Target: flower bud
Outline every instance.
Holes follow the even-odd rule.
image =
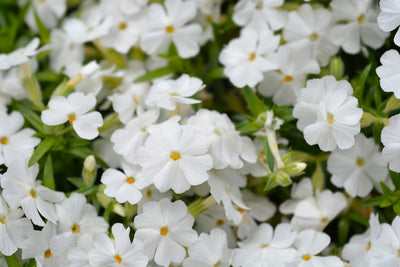
[[[84,162],[83,170],[82,172],[83,180],[86,186],[91,186],[94,184],[96,177],[97,172],[96,161],[93,155],[88,155],[90,156],[87,156]]]
[[[329,70],[331,74],[332,75],[338,80],[342,79],[344,72],[344,64],[343,60],[339,57],[336,57],[332,58],[329,64]]]

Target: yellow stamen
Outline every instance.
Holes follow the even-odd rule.
[[[6,219],[5,216],[1,215],[0,218],[0,222],[1,224],[5,224],[6,223]]]
[[[53,256],[50,249],[49,249],[44,252],[44,256],[45,258],[49,258]]]
[[[170,25],[165,28],[165,29],[168,34],[170,34],[174,32],[174,27],[171,25]]]
[[[114,256],[115,261],[119,264],[121,264],[122,260],[122,259],[118,254]]]
[[[311,41],[316,41],[319,37],[320,36],[316,33],[312,33],[310,36]]]
[[[175,161],[180,159],[181,157],[180,153],[178,152],[174,152],[176,151],[172,152],[170,155],[170,158],[174,160]]]
[[[261,248],[265,248],[269,246],[269,244],[263,244],[259,247]]]
[[[73,121],[77,120],[76,119],[76,115],[73,113],[72,113],[68,115],[68,119],[70,124],[72,125]]]
[[[295,79],[291,76],[289,75],[286,75],[283,79],[282,81],[285,82],[291,82]]]
[[[141,100],[141,96],[138,96],[134,98],[134,102],[135,104],[139,104],[140,100]]]
[[[249,57],[249,61],[253,61],[256,57],[255,53],[251,53]]]
[[[224,220],[220,219],[216,221],[216,223],[219,227],[220,226],[224,224]]]
[[[35,189],[31,189],[29,192],[30,196],[33,198],[37,198],[37,191],[36,193]]]
[[[362,167],[364,164],[364,160],[361,158],[357,158],[357,161],[356,162],[359,167]]]
[[[165,226],[166,227],[162,227],[160,230],[160,235],[165,236],[167,235],[169,231],[167,227]]]
[[[366,247],[366,250],[370,250],[371,246],[371,244],[369,242]]]
[[[80,230],[80,229],[79,225],[75,224],[71,227],[72,232],[74,233],[78,233]]]
[[[2,137],[1,139],[0,137],[0,143],[4,145],[7,145],[9,141],[10,140],[6,137]]]
[[[212,21],[212,17],[210,15],[206,17],[206,21],[207,23],[211,23]]]
[[[151,197],[152,193],[151,189],[147,189],[146,191],[146,195],[149,199]]]
[[[328,123],[331,124],[333,124],[334,120],[334,118],[332,114],[328,113],[327,120],[328,118]]]
[[[127,24],[125,22],[121,22],[123,23],[120,23],[118,27],[120,31],[121,30],[125,30],[127,28]]]
[[[131,184],[135,182],[135,178],[133,177],[129,177],[124,180],[129,184]]]
[[[365,18],[365,17],[363,14],[361,15],[357,18],[358,23],[361,24],[364,22]]]
[[[303,260],[307,261],[311,259],[311,256],[309,255],[304,255],[303,258]]]

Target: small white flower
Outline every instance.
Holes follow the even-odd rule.
[[[207,172],[212,168],[212,158],[207,153],[209,146],[209,140],[205,137],[197,133],[189,126],[182,126],[175,120],[169,120],[161,124],[155,125],[148,129],[150,135],[145,142],[144,147],[140,148],[139,153],[138,163],[143,169],[144,178],[153,182],[157,189],[164,192],[171,188],[177,193],[182,193],[188,190],[191,185],[197,185],[201,184],[207,180],[209,176]]]
[[[36,181],[39,170],[39,165],[36,164],[29,168],[27,166],[27,162],[23,161],[13,161],[9,166],[6,173],[1,177],[1,185],[3,189],[3,196],[12,209],[16,209],[17,207],[21,206],[27,218],[31,219],[33,223],[40,226],[44,226],[45,224],[39,213],[48,220],[54,223],[58,220],[56,213],[55,208],[53,203],[60,203],[64,198],[64,193],[53,191],[44,186],[40,185],[40,181]]]
[[[400,99],[400,85],[399,87],[400,79],[400,54],[396,50],[392,49],[385,52],[380,59],[382,65],[377,68],[376,72],[380,79],[380,84],[383,91],[388,92],[393,92],[396,98]]]
[[[379,4],[381,11],[379,15],[378,16],[377,21],[379,26],[383,31],[388,32],[392,31],[400,25],[400,2],[391,0],[380,0]],[[398,30],[394,38],[394,41],[396,45],[400,46],[400,33]]]
[[[41,21],[46,28],[53,28],[57,26],[58,20],[65,15],[67,9],[67,5],[66,0],[47,0],[41,1],[35,0],[37,1],[30,1],[29,8],[25,17],[25,21],[29,27],[31,29],[35,32],[38,32],[38,26],[36,25],[35,12],[36,12]],[[19,0],[19,5],[24,5],[29,1],[25,0]]]
[[[268,58],[268,54],[274,52],[278,46],[280,40],[279,36],[275,36],[272,31],[263,31],[258,34],[255,30],[246,28],[242,30],[240,37],[231,41],[221,52],[219,56],[219,60],[224,66],[224,73],[234,86],[241,88],[247,85],[253,87],[259,83],[263,78],[263,72],[279,68],[276,64]]]
[[[343,150],[337,149],[332,152],[327,162],[327,169],[332,175],[331,180],[334,185],[338,187],[344,187],[346,192],[352,197],[361,196],[359,197],[364,197],[371,192],[374,186],[379,189],[381,180],[383,183],[388,177],[387,163],[383,159],[378,147],[372,138],[367,138],[361,134],[355,137],[355,145],[348,149]]]
[[[200,235],[198,240],[191,245],[188,250],[189,257],[185,259],[183,263],[183,267],[201,266],[204,267],[230,267],[230,252],[227,245],[227,240],[226,233],[220,229],[216,228],[211,231],[209,235],[203,233]]]
[[[200,25],[192,23],[188,24],[189,21],[195,17],[197,9],[195,5],[192,1],[172,0],[166,0],[164,3],[165,8],[159,4],[152,4],[148,9],[148,16],[149,24],[147,29],[142,33],[140,45],[143,51],[151,55],[167,51],[171,42],[173,42],[180,57],[185,58],[189,58],[198,54],[200,49],[199,44],[202,30]]]
[[[350,95],[353,90],[349,82],[344,80],[338,81],[332,76],[326,76],[320,79],[312,79],[307,82],[307,87],[303,89],[293,111],[293,116],[298,118],[297,128],[304,132],[304,137],[308,144],[313,145],[317,143],[322,151],[331,151],[338,147],[341,149],[347,149],[354,145],[354,136],[360,132],[360,120],[363,113],[362,109],[357,107],[358,102],[356,98]]]
[[[69,267],[88,267],[90,266],[89,261],[89,255],[88,257],[89,252],[94,246],[93,236],[88,234],[85,234],[78,239],[77,244],[76,246],[69,249],[67,257],[70,263]]]
[[[167,199],[163,199],[158,202],[148,202],[143,205],[143,213],[137,215],[134,220],[134,224],[137,229],[135,233],[135,239],[141,240],[144,244],[145,253],[150,259],[154,259],[157,264],[167,267],[172,263],[180,263],[184,260],[186,253],[184,246],[187,247],[194,243],[197,239],[197,233],[192,228],[194,222],[194,218],[188,212],[186,205],[180,200],[173,202]]]
[[[143,248],[143,243],[135,238],[132,243],[129,236],[130,228],[125,228],[121,223],[117,223],[112,226],[111,232],[114,238],[110,239],[105,233],[96,235],[94,238],[94,248],[89,251],[89,261],[91,266],[96,267],[101,267],[105,266],[110,267],[146,267],[149,260],[148,257],[144,255]]]
[[[8,165],[15,160],[20,160],[28,159],[32,154],[35,146],[40,143],[40,139],[33,137],[35,131],[29,128],[27,128],[20,130],[24,123],[24,119],[22,115],[16,111],[11,112],[9,115],[4,111],[0,111],[0,124],[3,127],[0,127],[0,164]]]
[[[290,196],[291,198],[284,201],[279,207],[279,211],[283,214],[290,214],[294,213],[297,207],[302,201],[313,197],[314,193],[313,194],[313,189],[311,179],[307,177],[305,177],[300,182],[292,184],[291,192]]]
[[[132,165],[122,160],[122,168],[124,172],[119,171],[114,169],[107,169],[103,174],[101,178],[101,182],[106,185],[104,192],[104,194],[111,197],[115,197],[118,202],[123,203],[128,202],[133,205],[137,203],[141,200],[142,196],[140,190],[149,185],[151,182],[145,180],[140,172],[141,168],[136,165]]]
[[[80,92],[71,93],[67,98],[63,96],[52,97],[48,104],[49,105],[49,109],[42,112],[41,118],[44,123],[51,126],[63,124],[68,121],[77,133],[79,137],[86,139],[93,139],[97,137],[99,133],[97,128],[103,125],[103,120],[101,115],[98,111],[88,112],[96,106],[96,99],[93,94],[85,95]]]
[[[381,133],[381,140],[384,146],[382,153],[383,158],[389,163],[389,168],[393,171],[400,172],[400,138],[399,134],[400,128],[400,114],[390,117],[388,126],[384,127]]]
[[[187,104],[191,104],[200,103],[201,101],[195,99],[189,98],[197,92],[203,89],[205,86],[200,79],[195,77],[191,77],[186,74],[184,74],[175,80],[170,79],[166,80],[161,80],[156,82],[150,87],[150,91],[146,98],[146,105],[151,106],[155,106],[169,110],[175,110],[177,103]]]

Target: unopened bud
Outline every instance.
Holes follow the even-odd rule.
[[[298,161],[294,161],[284,167],[283,170],[286,173],[292,177],[298,176],[298,175],[302,174],[302,173],[306,167],[307,166],[306,163]]]
[[[87,156],[84,162],[84,164],[82,174],[84,182],[87,186],[91,186],[94,184],[96,177],[97,172],[96,161],[93,155],[88,155],[90,156]]]
[[[371,125],[372,123],[376,122],[376,117],[371,114],[367,112],[364,112],[360,121],[360,124],[361,128],[367,127]]]
[[[344,64],[343,60],[339,57],[336,57],[332,58],[329,64],[329,70],[331,74],[332,75],[338,80],[342,79],[344,72]]]
[[[287,186],[291,184],[292,182],[292,181],[289,174],[283,171],[279,171],[274,174],[274,175],[277,183],[282,186]]]

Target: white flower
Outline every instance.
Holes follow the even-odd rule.
[[[128,162],[132,163],[137,163],[137,161],[140,156],[138,153],[139,148],[143,146],[149,134],[147,130],[148,127],[156,122],[159,116],[159,109],[151,109],[146,112],[137,116],[128,122],[124,129],[117,129],[111,136],[110,140],[114,144],[113,148],[116,153],[123,156]]]
[[[270,54],[269,58],[276,63],[279,69],[278,71],[269,71],[265,73],[263,81],[259,85],[257,89],[263,95],[268,97],[273,96],[273,101],[278,105],[286,105],[290,104],[294,105],[300,93],[300,91],[304,86],[308,74],[317,74],[321,71],[317,61],[311,58],[311,54],[307,52],[306,48],[302,49],[301,52],[293,49],[287,46],[281,46],[277,53]]]
[[[259,83],[263,78],[263,72],[276,69],[278,66],[268,58],[268,54],[274,52],[278,46],[280,40],[279,36],[275,36],[272,31],[267,31],[267,30],[257,33],[255,30],[246,28],[241,31],[240,37],[231,41],[221,52],[219,56],[219,60],[224,66],[224,73],[234,86],[241,88],[247,85],[253,87]]]
[[[400,85],[399,87],[400,79],[400,54],[396,50],[392,49],[385,52],[380,59],[382,65],[377,68],[376,72],[380,79],[380,84],[383,91],[388,92],[393,92],[396,98],[400,99]]]
[[[46,28],[52,28],[56,27],[59,19],[65,15],[67,9],[66,0],[46,0],[42,1],[30,1],[29,8],[25,17],[25,21],[31,30],[38,32],[38,26],[36,25],[35,12],[36,12],[41,21]],[[24,5],[29,1],[25,0],[19,0],[19,5]]]
[[[0,253],[9,256],[15,253],[17,249],[21,247],[22,243],[27,237],[30,230],[32,230],[32,225],[28,219],[22,217],[24,214],[21,209],[10,209],[3,199],[0,194],[0,234],[1,238],[0,243]]]
[[[348,23],[338,24],[332,27],[331,38],[336,45],[340,45],[346,53],[355,54],[359,52],[361,48],[361,42],[370,47],[376,49],[382,46],[389,34],[384,32],[378,27],[377,21],[378,11],[374,6],[375,2],[371,0],[355,0],[351,1],[345,0],[334,0],[329,4],[332,8],[334,22],[345,21]]]
[[[99,133],[97,128],[103,125],[103,120],[101,115],[98,111],[88,112],[96,106],[96,99],[93,94],[85,95],[80,92],[71,93],[67,98],[63,96],[58,96],[51,98],[48,104],[49,105],[49,109],[43,111],[41,117],[44,124],[51,125],[59,125],[68,121],[77,133],[79,137],[86,139],[93,139],[97,137]]]
[[[188,119],[187,124],[194,128],[199,133],[209,139],[211,144],[210,146],[209,153],[213,159],[213,167],[217,169],[223,169],[229,166],[230,168],[238,169],[242,167],[243,163],[240,157],[244,149],[243,141],[235,127],[235,126],[226,114],[221,114],[216,111],[212,111],[207,109],[200,109],[196,114]]]
[[[26,128],[19,131],[19,129],[24,125],[24,119],[22,115],[16,111],[11,112],[9,115],[4,111],[0,111],[0,125],[3,125],[0,128],[0,164],[4,164],[8,166],[11,162],[15,160],[19,160],[28,159],[32,155],[34,147],[40,143],[40,139],[33,137],[35,131],[29,128]]]
[[[101,178],[101,182],[106,185],[104,192],[104,194],[111,197],[115,197],[118,202],[123,203],[128,202],[133,205],[137,203],[141,200],[142,196],[140,190],[149,185],[151,182],[145,180],[140,172],[141,168],[136,165],[132,165],[122,160],[122,168],[124,172],[119,171],[114,169],[107,169],[103,174]]]
[[[209,172],[210,176],[208,182],[210,189],[211,195],[213,196],[217,203],[223,203],[225,211],[227,218],[233,221],[235,225],[239,225],[243,218],[243,213],[241,212],[249,209],[250,208],[243,203],[241,193],[238,187],[244,187],[246,184],[246,180],[245,176],[241,175],[238,171],[230,168],[226,168],[221,170],[216,170],[214,169]]]
[[[389,163],[389,168],[394,171],[399,172],[400,170],[400,138],[399,134],[400,128],[400,114],[390,117],[388,126],[384,127],[381,133],[381,140],[384,146],[382,153],[383,158]]]
[[[180,263],[184,260],[186,253],[184,246],[187,247],[194,243],[197,239],[197,234],[192,228],[194,222],[194,218],[188,212],[186,205],[180,200],[173,202],[167,199],[163,199],[158,202],[148,202],[143,205],[143,213],[137,215],[134,220],[134,224],[136,228],[135,237],[143,242],[145,253],[150,259],[154,259],[156,263],[162,266],[169,266],[170,263]]]
[[[135,238],[131,243],[129,235],[130,230],[129,227],[125,229],[121,223],[117,223],[112,226],[111,232],[114,238],[110,239],[105,233],[96,235],[94,238],[94,248],[89,251],[89,261],[91,266],[96,267],[101,267],[105,266],[110,267],[146,267],[149,260],[148,257],[144,255],[143,248],[143,243]]]
[[[200,79],[195,77],[191,77],[186,74],[184,74],[175,80],[170,79],[166,80],[161,80],[156,82],[150,87],[150,91],[146,98],[146,105],[151,106],[155,106],[169,110],[175,110],[177,103],[187,104],[191,104],[200,103],[201,101],[195,99],[189,98],[197,92],[203,89],[205,86]]]
[[[209,140],[197,133],[189,126],[182,126],[177,122],[173,120],[169,120],[161,124],[149,127],[148,131],[150,135],[146,140],[144,147],[140,148],[139,153],[138,163],[143,169],[144,178],[153,182],[157,189],[164,192],[171,188],[177,193],[182,193],[188,190],[191,185],[198,185],[204,182],[208,179],[208,173],[206,172],[212,168],[212,158],[207,153],[209,146]]]
[[[306,198],[299,202],[295,208],[293,217],[291,221],[291,225],[293,230],[315,229],[316,230],[322,231],[340,212],[346,208],[347,204],[346,198],[344,196],[341,192],[332,193],[330,190],[324,190],[316,195],[316,197]]]
[[[27,162],[23,161],[18,161],[16,160],[11,163],[8,168],[6,173],[1,177],[1,185],[3,189],[3,196],[11,208],[15,209],[19,206],[21,206],[27,218],[31,219],[33,223],[40,226],[44,226],[44,222],[38,213],[55,224],[58,219],[55,210],[54,203],[61,202],[64,198],[64,193],[53,191],[44,186],[40,185],[40,181],[36,181],[37,175],[39,171],[39,165],[36,164],[29,168],[27,166]]]
[[[302,90],[293,111],[293,116],[298,118],[297,127],[304,132],[304,137],[308,144],[313,145],[317,143],[322,151],[333,151],[337,146],[341,149],[347,149],[354,145],[354,136],[360,132],[360,120],[363,113],[362,109],[357,107],[357,99],[350,95],[353,90],[349,82],[344,80],[338,81],[332,76],[326,76],[320,79],[312,79],[307,82],[307,87]]]
[[[361,134],[355,137],[355,145],[348,149],[343,150],[337,149],[332,152],[327,162],[327,169],[332,174],[331,181],[336,187],[344,187],[346,192],[352,197],[361,196],[359,197],[364,197],[372,191],[373,187],[380,188],[380,181],[384,182],[388,175],[387,164],[383,159],[378,147],[372,138],[367,138]]]
[[[142,213],[143,211],[143,205],[148,202],[151,201],[158,201],[164,198],[172,199],[172,192],[170,191],[168,191],[164,193],[159,192],[155,187],[154,185],[150,185],[142,190],[142,199],[137,203],[138,207],[138,209],[137,213]]]
[[[89,267],[90,265],[88,256],[89,252],[94,246],[93,236],[88,234],[85,234],[78,239],[77,244],[76,246],[69,249],[68,252],[67,257],[69,261],[69,266],[72,267]]]
[[[56,210],[59,221],[57,225],[58,232],[63,234],[63,240],[71,246],[75,246],[78,239],[85,234],[93,235],[97,233],[106,233],[108,226],[103,217],[98,216],[94,206],[88,204],[84,195],[76,193],[72,193],[69,198],[66,199],[62,202],[56,205]]]
[[[307,177],[305,177],[300,182],[292,184],[291,192],[290,196],[291,198],[284,201],[279,207],[279,211],[283,214],[291,214],[295,212],[296,208],[302,201],[313,197],[313,189],[311,179]]]
[[[258,226],[257,232],[254,232],[253,236],[241,242],[238,242],[239,248],[235,249],[232,264],[234,267],[238,266],[249,267],[253,266],[268,267],[283,267],[294,259],[296,253],[295,249],[291,247],[296,237],[296,232],[292,232],[288,223],[282,223],[277,225],[275,231],[273,229],[271,225],[265,223]]]
[[[56,234],[56,226],[48,221],[40,231],[32,230],[29,234],[27,239],[23,242],[22,247],[22,259],[35,258],[37,266],[46,267],[64,267],[68,265],[68,261],[66,257],[66,253],[68,248],[68,243],[63,242],[62,236]]]
[[[172,0],[167,0],[164,2],[165,8],[159,4],[152,4],[147,11],[149,23],[148,28],[142,33],[140,45],[143,51],[151,55],[167,51],[171,42],[173,42],[180,57],[185,58],[189,58],[198,54],[200,49],[199,43],[202,30],[200,24],[188,24],[189,21],[195,17],[197,9],[195,5],[192,1]]]
[[[379,15],[378,16],[377,21],[379,26],[383,31],[388,32],[392,31],[400,25],[400,4],[398,1],[388,0],[380,0],[379,6],[380,6],[381,11]],[[399,46],[400,44],[400,33],[398,30],[394,38],[394,40],[395,44]]]
[[[241,0],[235,5],[234,10],[233,19],[235,23],[241,26],[245,26],[253,28],[259,31],[265,29],[270,28],[275,31],[283,28],[286,22],[286,15],[285,11],[279,9],[283,4],[285,0]]]
[[[230,252],[227,245],[227,240],[226,233],[220,229],[216,228],[211,231],[209,235],[204,233],[200,234],[198,240],[191,245],[188,250],[189,257],[185,259],[183,263],[183,267],[201,266],[204,267],[230,267]]]
[[[336,256],[315,256],[318,254],[328,246],[330,242],[330,238],[327,234],[310,229],[299,232],[294,243],[294,247],[297,249],[297,254],[295,258],[291,263],[286,266],[291,267],[322,267],[320,266],[329,267],[343,267],[344,263]]]

